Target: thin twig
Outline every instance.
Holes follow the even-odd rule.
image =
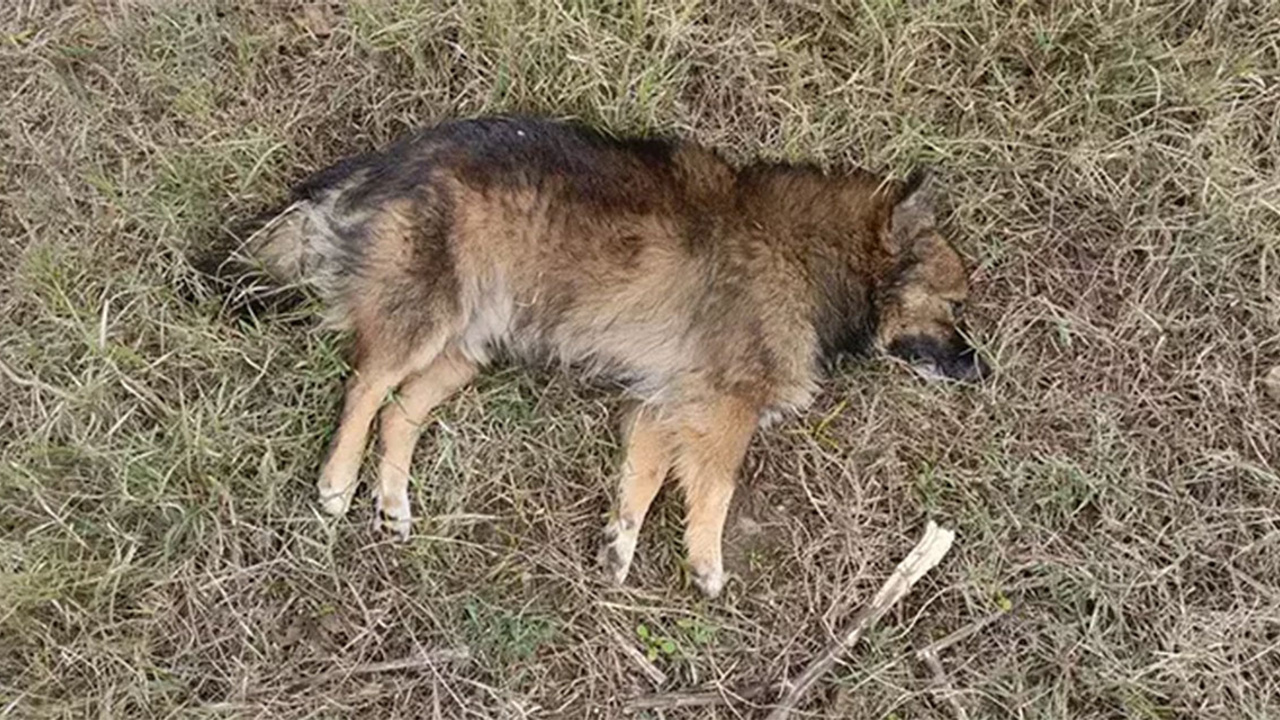
[[[407,670],[416,670],[431,667],[438,664],[453,662],[461,662],[469,660],[472,655],[467,647],[458,647],[421,653],[413,656],[387,661],[363,664],[348,668],[330,671],[307,678],[304,682],[308,684],[314,684],[350,678],[355,676]]]
[[[916,654],[931,670],[935,685],[939,693],[951,706],[958,720],[968,720],[968,713],[959,699],[941,663],[937,651],[931,648],[924,648]]]
[[[972,623],[953,632],[933,642],[916,652],[917,658],[924,660],[923,654],[927,652],[939,653],[953,645],[983,630],[987,627],[1005,616],[1007,612],[997,612]]]
[[[74,402],[78,400],[76,396],[62,389],[35,378],[24,378],[11,369],[4,361],[0,360],[0,374],[4,375],[10,382],[20,387],[33,388],[47,392],[67,401]]]
[[[855,645],[866,631],[873,627],[879,619],[908,593],[911,588],[924,574],[937,565],[950,549],[955,537],[952,531],[939,527],[930,520],[922,538],[904,560],[899,564],[874,597],[841,632],[836,642],[809,664],[796,679],[784,684],[785,692],[772,712],[767,716],[767,720],[785,720],[815,683],[834,667],[842,655]]]
[[[668,676],[651,662],[640,650],[636,648],[615,628],[609,626],[608,630],[615,643],[640,669],[657,688],[667,684]]]
[[[632,713],[645,710],[671,710],[685,708],[714,706],[730,703],[733,699],[747,701],[766,695],[772,689],[765,684],[738,692],[725,689],[706,691],[686,691],[662,693],[644,696],[632,699],[625,706],[625,712]]]

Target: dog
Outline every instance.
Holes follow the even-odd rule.
[[[372,423],[378,416],[381,450],[374,496],[383,527],[406,539],[412,522],[407,489],[414,446],[433,409],[474,378],[498,354],[523,362],[554,363],[621,382],[636,403],[625,428],[625,457],[603,555],[613,581],[625,581],[648,507],[669,473],[679,479],[686,505],[685,549],[695,583],[707,597],[716,597],[725,583],[720,543],[737,473],[753,434],[766,420],[809,405],[825,372],[843,355],[877,351],[901,358],[927,375],[975,382],[990,373],[988,365],[966,339],[962,312],[969,292],[965,262],[939,229],[924,172],[896,182],[861,170],[826,172],[812,166],[760,162],[735,167],[710,148],[672,138],[616,138],[580,124],[520,115],[450,121],[410,134],[384,150],[342,160],[295,186],[291,201],[241,244],[244,253],[279,284],[308,286],[322,299],[330,326],[351,332],[353,374],[346,384],[341,419],[318,477],[319,502],[334,517],[348,512]]]

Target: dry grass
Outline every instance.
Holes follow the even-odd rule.
[[[950,684],[974,718],[1276,718],[1280,712],[1280,407],[1259,386],[1280,353],[1280,5],[1262,2],[743,2],[393,2],[314,12],[283,4],[0,2],[0,588],[0,717],[75,717],[609,717],[650,684],[609,630],[654,648],[669,690],[769,682],[804,664],[851,608],[864,601],[930,517],[959,530],[957,550],[860,649],[809,708],[818,717],[952,717],[915,649],[1000,612],[1004,617],[941,652]],[[216,297],[183,298],[192,272],[183,258],[230,219],[280,197],[287,183],[324,162],[441,118],[504,109],[576,115],[619,131],[678,130],[742,156],[848,160],[899,172],[920,160],[940,166],[956,236],[978,267],[976,320],[1003,374],[988,388],[930,387],[876,361],[848,367],[810,414],[763,434],[752,450],[731,543],[739,580],[719,602],[699,601],[678,573],[680,505],[672,492],[659,497],[628,589],[598,583],[592,565],[617,453],[613,397],[565,379],[502,370],[460,395],[422,445],[413,497],[422,520],[410,546],[386,545],[368,526],[367,502],[336,526],[316,516],[311,484],[338,400],[342,342],[303,320],[237,324],[218,317]],[[373,664],[462,645],[473,658],[381,673]],[[669,717],[749,717],[750,703],[665,715]]]

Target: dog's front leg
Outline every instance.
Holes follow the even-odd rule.
[[[671,465],[673,435],[657,416],[658,409],[641,405],[634,412],[626,429],[625,456],[620,479],[616,518],[606,526],[604,533],[608,544],[604,547],[603,560],[606,570],[617,584],[624,582],[633,559],[639,532],[648,509],[666,477]]]
[[[676,471],[685,495],[687,507],[685,536],[689,562],[695,583],[706,596],[714,598],[721,592],[725,582],[722,555],[722,538],[738,471],[753,433],[758,424],[759,412],[751,405],[732,398],[725,398],[698,409],[693,416],[679,426]]]

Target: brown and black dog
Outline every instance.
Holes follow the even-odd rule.
[[[755,429],[769,416],[807,405],[824,370],[838,355],[878,349],[903,358],[931,374],[972,381],[988,371],[964,337],[961,316],[968,289],[966,265],[939,231],[920,175],[896,183],[859,171],[830,174],[811,167],[761,163],[736,168],[695,143],[661,139],[615,139],[580,125],[526,117],[496,117],[445,123],[404,138],[383,152],[346,159],[295,187],[292,201],[248,239],[243,248],[281,282],[311,285],[325,302],[332,325],[354,333],[353,365],[340,422],[318,480],[319,500],[332,515],[345,514],[354,492],[372,421],[380,413],[381,457],[374,497],[386,528],[407,537],[411,518],[407,489],[414,445],[433,408],[471,380],[496,352],[524,361],[553,362],[622,380],[638,402],[627,427],[616,517],[607,527],[607,565],[615,581],[625,580],[648,506],[670,471],[677,477],[685,495],[687,555],[700,590],[715,597],[723,586],[721,535],[740,463]],[[398,401],[383,403],[398,388]]]

